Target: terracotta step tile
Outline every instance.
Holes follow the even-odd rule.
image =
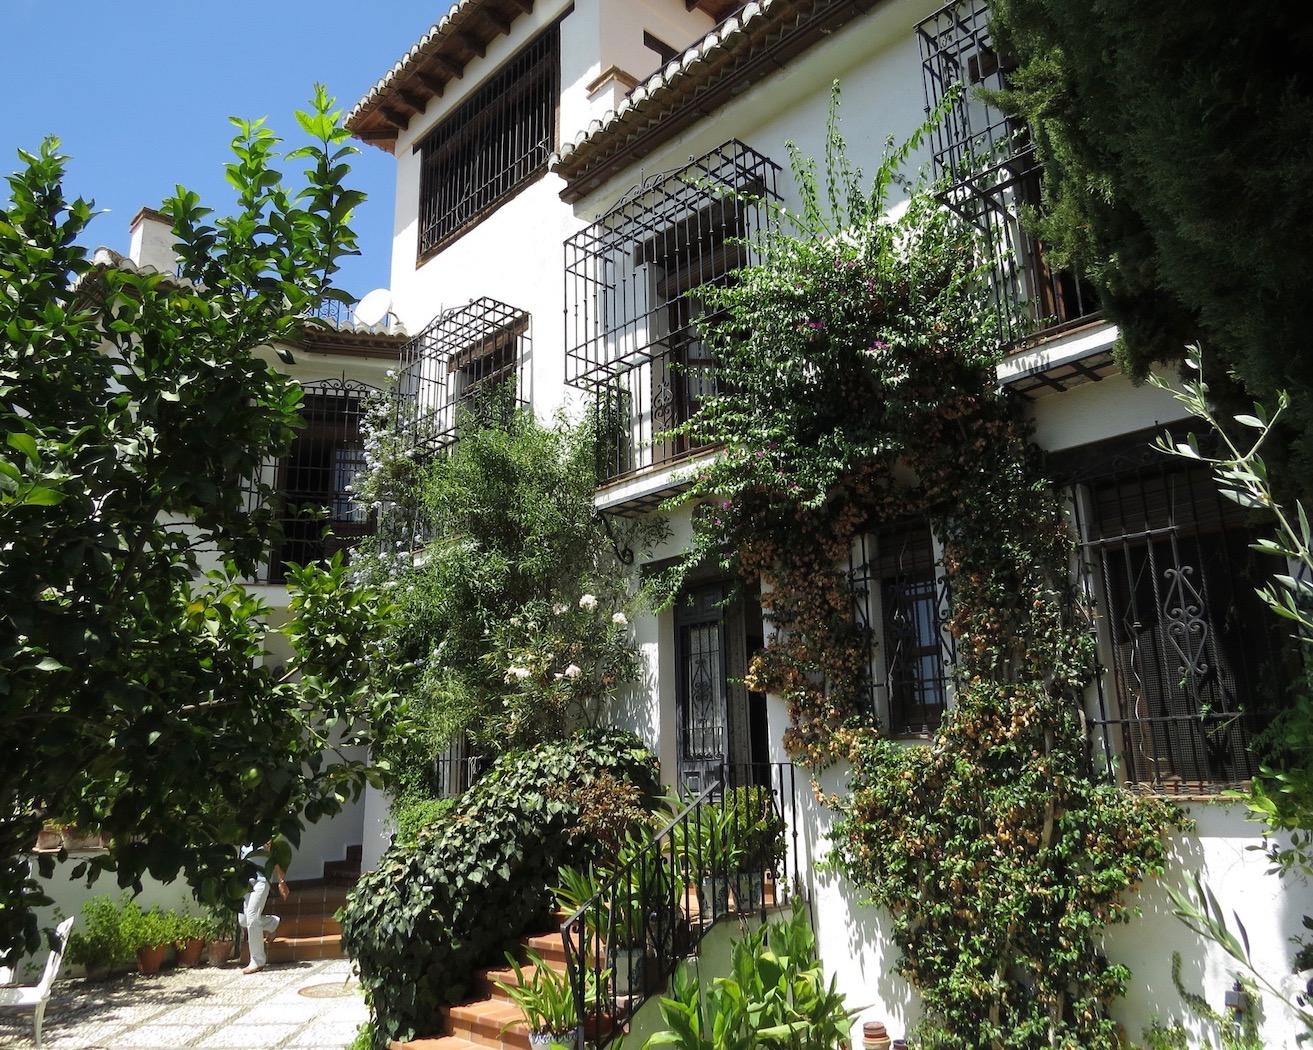
[[[437,1037],[427,1037],[407,1042],[394,1041],[390,1043],[390,1050],[480,1050],[481,1044],[475,1044],[456,1036],[441,1036]]]
[[[507,1002],[490,999],[485,999],[448,1008],[447,1021],[451,1034],[486,1046],[499,1047],[528,1047],[528,1029],[518,1008]]]
[[[563,968],[565,961],[564,947],[559,931],[554,933],[538,934],[527,937],[523,942],[526,946],[539,954],[546,962],[554,964],[560,963]]]

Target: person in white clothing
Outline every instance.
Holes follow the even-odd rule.
[[[269,850],[271,843],[267,842],[259,849],[251,845],[242,848],[239,856],[251,866],[250,889],[245,897],[239,923],[246,932],[250,958],[248,965],[242,970],[242,974],[252,974],[263,969],[267,962],[265,935],[273,936],[280,922],[280,916],[263,914],[270,890],[269,870],[271,866],[280,896],[284,901],[289,897],[289,891],[281,867],[270,864]]]

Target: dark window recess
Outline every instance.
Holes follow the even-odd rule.
[[[1090,285],[1075,272],[1051,265],[1044,244],[1022,226],[1022,217],[1041,206],[1041,169],[1027,126],[981,98],[981,90],[1005,89],[1016,63],[993,48],[987,0],[962,0],[942,8],[917,26],[927,108],[938,108],[957,84],[964,88],[930,134],[936,175],[945,181],[944,202],[980,230],[991,268],[991,282],[1000,316],[1001,337],[1007,343],[1072,324],[1097,313],[1098,303]]]
[[[402,348],[397,403],[397,429],[410,447],[431,454],[457,440],[461,425],[495,423],[528,403],[527,366],[530,344],[530,319],[527,312],[486,297],[444,312]]]
[[[305,385],[301,413],[304,426],[298,433],[287,456],[269,468],[277,491],[277,535],[267,577],[270,582],[284,581],[287,563],[307,564],[324,561],[338,551],[347,552],[374,529],[374,516],[353,501],[352,487],[366,465],[361,428],[365,400],[375,389],[362,384],[341,380],[329,380]]]
[[[543,171],[556,144],[556,124],[559,90],[559,31],[554,26],[521,51],[415,147],[421,156],[418,254],[421,260],[437,252],[465,228]]]
[[[680,51],[655,36],[648,31],[644,31],[643,36],[644,47],[656,53],[663,66],[679,56]]]
[[[736,270],[755,261],[755,243],[769,219],[767,201],[777,199],[777,164],[734,140],[679,169],[646,179],[596,222],[566,241],[567,382],[593,392],[597,417],[599,477],[605,481],[645,467],[667,463],[703,448],[694,435],[670,436],[669,431],[688,421],[715,388],[715,359],[698,331],[706,309],[697,289],[727,283]]]
[[[881,527],[860,537],[854,545],[849,571],[857,625],[868,647],[868,685],[872,718],[886,719],[890,734],[922,734],[936,730],[947,707],[948,671],[953,659],[953,644],[945,622],[950,598],[947,578],[940,573],[928,524],[923,520]]]
[[[1184,469],[1151,448],[1152,433],[1132,443],[1086,450],[1068,457],[1071,505],[1082,538],[1081,583],[1095,610],[1104,665],[1096,676],[1097,707],[1090,721],[1096,757],[1121,782],[1175,795],[1207,793],[1247,781],[1258,768],[1251,742],[1269,715],[1260,698],[1280,695],[1282,660],[1278,624],[1254,593],[1271,569],[1250,546],[1261,533],[1247,512],[1219,495],[1207,470]]]

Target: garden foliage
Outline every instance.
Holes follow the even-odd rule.
[[[374,633],[388,604],[376,590],[350,587],[341,566],[296,573],[287,639],[295,654],[281,678],[263,663],[268,608],[242,586],[267,555],[274,493],[259,481],[262,465],[287,451],[299,424],[300,388],[260,355],[297,335],[318,303],[342,296],[330,286],[339,261],[356,250],[348,221],[362,194],[344,186],[351,152],[330,98],[319,88],[310,111],[297,115],[309,143],[281,157],[278,138],[261,122],[238,121],[227,176],[236,193],[236,213],[218,219],[183,187],[164,204],[177,236],[178,275],[139,270],[112,257],[90,258],[83,242],[95,209],[89,201],[64,196],[64,160],[54,139],[21,158],[0,223],[0,595],[0,954],[37,948],[38,934],[32,906],[43,899],[23,857],[46,820],[70,821],[107,835],[110,850],[82,866],[89,875],[113,868],[120,886],[138,885],[145,872],[165,881],[184,875],[208,901],[242,891],[235,847],[280,833],[294,844],[305,821],[336,812],[377,775],[360,762],[325,763],[324,745],[366,745],[392,723],[391,693],[371,676]],[[300,189],[284,183],[281,161],[305,161]],[[201,577],[201,556],[224,568]]]
[[[343,944],[357,964],[372,1012],[375,1046],[381,1050],[391,1041],[439,1031],[442,1007],[466,995],[474,969],[498,963],[519,936],[547,919],[558,868],[584,854],[584,844],[570,833],[581,817],[570,790],[609,774],[637,785],[650,804],[657,789],[657,761],[635,736],[612,730],[585,730],[568,739],[506,754],[457,801],[445,820],[422,831],[415,846],[395,844],[353,890],[343,913]]]
[[[1072,261],[1094,280],[1105,312],[1121,331],[1121,360],[1133,375],[1142,375],[1153,360],[1179,361],[1185,344],[1200,339],[1255,397],[1272,402],[1280,388],[1294,395],[1290,420],[1300,467],[1287,480],[1307,497],[1313,459],[1313,355],[1308,352],[1306,305],[1313,297],[1313,268],[1306,233],[1313,221],[1313,26],[1300,5],[1204,0],[1188,4],[1157,4],[1126,0],[995,0],[990,6],[1000,54],[1017,63],[1004,104],[1024,117],[1045,165],[1044,206],[1037,231],[1055,264]]]
[[[848,1046],[855,1011],[848,1008],[832,979],[827,983],[817,952],[815,937],[804,910],[797,908],[788,920],[775,921],[745,935],[733,945],[729,975],[715,977],[704,990],[692,965],[686,964],[675,973],[671,994],[660,999],[659,1008],[665,1028],[648,1039],[644,1049],[664,1046],[685,1050],[755,1050],[768,1047],[784,1050],[839,1050]]]
[[[619,562],[593,507],[595,480],[589,431],[564,424],[543,425],[527,411],[516,411],[498,425],[469,427],[444,455],[423,463],[379,420],[368,439],[369,471],[359,497],[383,514],[379,541],[361,571],[375,579],[393,581],[403,615],[391,643],[392,663],[405,669],[405,687],[417,731],[398,743],[394,757],[406,789],[423,791],[422,771],[450,740],[468,734],[485,754],[562,737],[576,726],[594,724],[615,693],[638,678],[642,665],[627,625],[633,606],[628,569]]]
[[[762,262],[707,298],[723,312],[708,325],[721,366],[720,391],[688,426],[703,439],[724,442],[724,454],[698,478],[686,499],[706,501],[687,566],[715,553],[746,577],[764,576],[763,602],[776,631],[748,669],[749,686],[781,696],[792,714],[785,745],[813,769],[847,758],[852,764],[851,793],[830,799],[840,813],[832,863],[891,914],[901,973],[918,989],[924,1008],[923,1045],[960,1050],[1007,1047],[1113,1048],[1118,1040],[1106,1005],[1124,991],[1129,971],[1101,954],[1102,929],[1131,915],[1130,890],[1165,862],[1164,831],[1182,822],[1174,806],[1137,797],[1104,782],[1089,767],[1078,694],[1093,665],[1089,634],[1068,586],[1073,545],[1058,502],[1039,474],[1019,412],[996,392],[996,323],[974,233],[923,190],[911,190],[903,208],[890,214],[896,170],[921,136],[888,155],[868,191],[832,126],[824,173],[794,154],[794,170],[804,207],[781,215]],[[864,530],[924,515],[941,541],[954,592],[950,627],[957,640],[955,703],[928,747],[911,748],[882,738],[867,709],[866,638],[855,619],[846,571],[851,545]]]

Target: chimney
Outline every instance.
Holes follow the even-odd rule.
[[[129,258],[135,265],[149,267],[168,274],[176,273],[177,261],[174,250],[175,240],[172,230],[172,220],[161,212],[144,206],[131,221]]]

